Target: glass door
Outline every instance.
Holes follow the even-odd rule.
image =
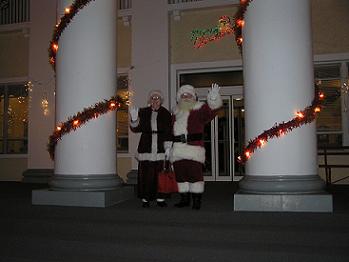
[[[244,103],[244,99],[240,97],[237,97],[233,98],[233,123],[234,121],[233,128],[233,140],[234,160],[233,169],[234,167],[233,176],[233,180],[236,181],[240,180],[245,173],[245,166],[240,164],[237,160],[238,156],[242,154],[243,153],[243,149],[245,137],[245,132],[244,125],[245,127]]]
[[[240,97],[231,96],[222,96],[223,100],[223,106],[219,111],[216,117],[210,123],[205,126],[204,139],[206,154],[206,159],[203,170],[205,181],[236,181],[241,179],[244,173],[244,167],[239,164],[236,160],[238,155],[242,152],[243,148],[244,134],[244,116],[243,99]],[[199,100],[204,101],[204,98]]]

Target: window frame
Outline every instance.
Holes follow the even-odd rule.
[[[339,80],[341,88],[340,92],[341,106],[341,131],[318,131],[316,128],[316,135],[337,134],[342,134],[342,144],[339,146],[349,146],[349,132],[346,131],[348,126],[349,120],[348,121],[349,107],[346,112],[345,107],[345,99],[349,99],[344,97],[349,95],[347,93],[343,92],[342,87],[345,82],[349,84],[349,60],[341,61],[332,60],[329,61],[314,62],[314,73],[317,66],[322,66],[329,65],[327,66],[335,65],[339,65],[339,76],[337,77],[318,78],[314,79],[315,81],[320,80],[326,81],[327,80]]]
[[[28,117],[27,122],[28,120],[27,131],[27,137],[20,140],[22,141],[26,141],[27,144],[27,148],[26,153],[11,153],[7,152],[8,144],[8,114],[5,114],[6,111],[4,110],[3,127],[3,149],[0,153],[0,159],[7,158],[19,158],[26,157],[28,156],[29,146],[29,95],[30,97],[29,90],[27,95],[28,99]],[[8,91],[9,86],[21,85],[26,86],[28,82],[28,78],[14,78],[12,79],[0,79],[0,86],[5,87],[4,104],[4,109],[7,109],[8,109],[9,104]],[[12,140],[14,139],[10,139],[10,141]]]
[[[115,145],[116,147],[118,159],[120,157],[128,157],[130,156],[130,152],[129,135],[129,130],[128,128],[127,135],[127,150],[118,151],[117,144]],[[118,68],[117,71],[116,76],[118,80],[119,76],[126,76],[128,80],[130,77],[130,69],[128,68]],[[118,144],[118,137],[116,133],[116,140]],[[128,82],[128,86],[127,90],[130,91],[129,89],[129,85],[130,85]],[[117,118],[117,111],[116,113],[115,117]],[[116,92],[117,90],[118,86],[117,88],[116,86]],[[118,120],[116,119],[116,123]],[[127,125],[128,127],[128,123],[127,121]]]

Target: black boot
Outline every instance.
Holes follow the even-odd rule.
[[[180,202],[177,203],[173,206],[180,208],[188,206],[190,206],[190,193],[180,193],[180,198],[181,196]]]
[[[192,209],[199,210],[201,207],[201,202],[202,194],[200,193],[192,193],[193,203]]]

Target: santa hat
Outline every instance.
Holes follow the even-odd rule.
[[[148,100],[150,101],[153,96],[157,96],[160,97],[162,103],[164,99],[162,92],[159,90],[151,90],[148,94]]]
[[[194,98],[195,100],[196,98],[195,88],[191,85],[184,85],[182,86],[181,86],[177,93],[177,100],[178,102],[181,98],[181,95],[185,93],[187,93],[191,94]]]

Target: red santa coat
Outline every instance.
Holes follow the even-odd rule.
[[[215,104],[214,106],[210,106],[206,103],[200,102],[196,102],[192,110],[188,111],[182,111],[177,108],[173,115],[173,135],[176,136],[192,134],[202,134],[203,138],[204,129],[205,125],[211,121],[216,115],[221,104]],[[171,160],[173,162],[185,159],[187,160],[191,160],[203,163],[205,162],[205,153],[204,142],[205,141],[201,140],[184,143],[180,142],[174,142],[173,144]]]

